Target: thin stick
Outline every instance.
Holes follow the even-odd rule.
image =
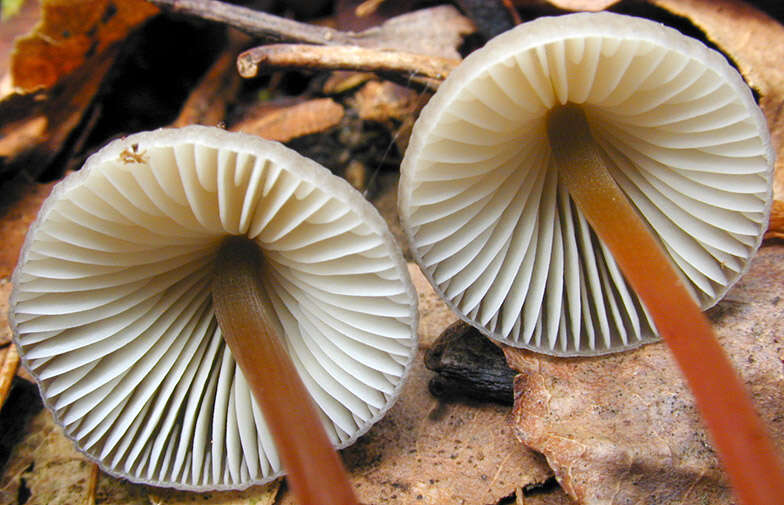
[[[461,62],[457,60],[406,52],[374,49],[351,46],[324,46],[281,44],[273,44],[254,48],[244,52],[236,59],[240,75],[248,78],[255,77],[259,72],[260,67],[266,70],[276,69],[345,70],[374,72],[406,85],[416,83],[433,90]]]
[[[300,505],[353,505],[357,503],[343,467],[324,430],[311,399],[279,337],[275,333],[272,318],[263,304],[264,294],[261,284],[263,261],[260,250],[255,243],[244,237],[232,237],[225,240],[218,253],[212,290],[215,312],[224,337],[264,414],[287,474],[289,484]]]
[[[84,505],[95,505],[96,492],[99,473],[98,465],[93,463],[90,475],[88,482],[88,492],[85,498]]]
[[[597,234],[610,249],[620,268],[651,314],[658,330],[665,339],[689,384],[737,495],[745,505],[781,505],[784,501],[784,469],[761,421],[758,417],[744,387],[718,342],[710,324],[688,292],[682,280],[657,242],[609,173],[593,138],[583,111],[580,107],[568,105],[551,111],[548,121],[548,129],[553,155],[560,179]]]
[[[333,29],[295,21],[240,6],[213,0],[150,0],[156,5],[168,7],[174,12],[182,13],[213,21],[227,24],[253,36],[279,41],[298,42],[321,45],[342,44],[351,44],[353,37],[345,32]]]
[[[2,368],[0,368],[0,408],[4,405],[11,387],[12,383],[17,371],[19,363],[19,355],[15,344],[11,343],[7,347],[3,361]]]

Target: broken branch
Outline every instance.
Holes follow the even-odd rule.
[[[342,44],[350,44],[352,38],[349,34],[330,28],[295,21],[236,5],[229,4],[215,0],[150,0],[152,3],[170,8],[172,12],[182,13],[209,20],[227,24],[253,36],[280,41],[298,42],[321,45]]]
[[[366,71],[373,72],[405,85],[415,84],[428,89],[436,89],[440,83],[460,61],[456,60],[398,51],[363,48],[352,46],[333,46],[329,47],[293,44],[276,44],[253,48],[238,56],[237,64],[240,75],[247,78],[255,77],[260,70],[277,69],[338,70]]]

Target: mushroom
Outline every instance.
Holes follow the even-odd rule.
[[[301,503],[356,503],[332,444],[340,449],[352,443],[388,410],[397,396],[416,349],[417,297],[400,252],[380,215],[355,189],[323,167],[274,142],[214,128],[193,126],[135,134],[111,143],[89,158],[84,167],[57,185],[29,231],[13,280],[10,319],[23,363],[37,380],[45,404],[78,448],[109,473],[141,483],[195,490],[246,488],[281,476],[281,462]]]
[[[771,176],[774,156],[764,118],[744,81],[720,54],[670,28],[653,22],[612,13],[582,13],[534,20],[501,35],[471,55],[449,76],[418,118],[401,168],[399,211],[413,254],[432,284],[458,315],[490,337],[509,345],[565,356],[595,355],[634,347],[664,337],[688,380],[733,483],[745,504],[784,503],[784,480],[779,460],[739,381],[700,310],[715,304],[747,268],[765,229],[771,203]]]

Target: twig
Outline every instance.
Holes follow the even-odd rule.
[[[217,0],[150,0],[155,4],[166,7],[172,11],[226,24],[256,37],[264,38],[271,42],[289,42],[328,46],[356,46],[379,49],[391,49],[451,58],[459,58],[458,47],[463,36],[474,32],[475,28],[472,22],[451,5],[442,5],[411,12],[390,19],[382,24],[360,32],[341,31],[326,27],[298,22],[239,6],[224,3]],[[427,36],[422,35],[426,29]]]
[[[87,495],[85,498],[84,505],[95,505],[96,501],[96,491],[99,472],[98,464],[93,463],[88,483]]]
[[[312,25],[283,18],[244,7],[225,3],[215,0],[151,0],[152,3],[170,8],[174,12],[182,13],[227,24],[253,36],[279,41],[299,42],[320,45],[351,44],[353,37],[349,34],[331,28]]]
[[[19,355],[16,347],[12,342],[7,348],[0,373],[0,408],[5,403],[14,377],[15,377],[18,368],[19,360]]]
[[[243,53],[238,57],[237,64],[240,75],[247,78],[255,77],[261,70],[291,68],[318,70],[345,70],[374,72],[405,85],[415,84],[431,90],[436,89],[440,83],[460,61],[456,60],[398,51],[389,51],[348,46],[334,46],[330,47],[306,45],[284,44],[277,44],[253,48]]]

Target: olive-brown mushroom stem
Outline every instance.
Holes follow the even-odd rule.
[[[784,503],[784,471],[780,459],[739,378],[722,349],[708,321],[692,297],[661,247],[612,177],[592,136],[584,111],[580,106],[568,104],[551,111],[546,123],[553,156],[561,181],[596,233],[611,251],[625,277],[648,309],[659,332],[668,344],[687,381],[737,495],[745,505],[775,505]]]
[[[300,505],[353,505],[357,502],[341,462],[324,430],[314,404],[280,338],[274,330],[273,320],[263,302],[264,294],[261,283],[264,261],[260,248],[246,237],[231,237],[224,240],[218,252],[212,289],[214,310],[225,340],[244,375],[264,415],[282,462],[287,472],[288,483]]]

